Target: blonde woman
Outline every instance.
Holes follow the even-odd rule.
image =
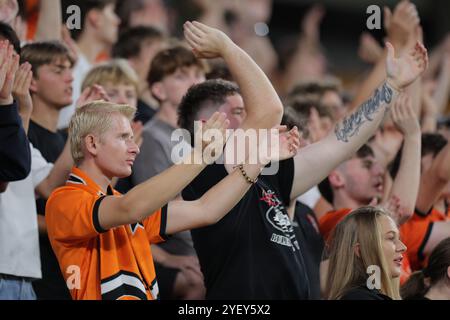
[[[354,211],[343,219],[336,227],[329,244],[329,261],[326,285],[327,299],[356,300],[383,300],[400,299],[399,288],[399,279],[403,256],[407,247],[400,241],[398,227],[389,214],[381,208],[371,207],[363,207]]]

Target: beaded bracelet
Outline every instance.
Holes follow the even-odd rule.
[[[239,168],[239,169],[243,176],[249,184],[255,184],[258,180],[258,178],[253,179],[249,177],[244,168],[243,164],[241,164],[234,167],[235,168]]]

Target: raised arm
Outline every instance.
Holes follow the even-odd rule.
[[[373,135],[383,119],[390,106],[398,96],[399,91],[411,83],[425,70],[428,62],[426,49],[419,43],[409,52],[402,54],[399,58],[395,58],[395,52],[391,44],[387,42],[388,54],[386,63],[387,69],[387,78],[381,86],[377,88],[370,98],[351,114],[338,122],[334,131],[322,140],[306,147],[295,158],[295,170],[294,183],[290,199],[296,198],[304,192],[324,179],[329,173],[333,169],[352,155]]]
[[[62,15],[61,0],[40,0],[40,8],[36,32],[34,41],[44,41],[61,40],[61,29]]]
[[[68,138],[62,153],[58,158],[49,174],[35,189],[36,193],[45,199],[49,198],[51,193],[58,187],[63,186],[69,176],[70,171],[74,163],[70,151],[70,143]]]
[[[409,43],[413,37],[419,22],[418,14],[415,5],[406,0],[402,0],[395,8],[392,14],[389,8],[385,7],[384,21],[385,25],[384,27],[387,34],[388,41],[393,45],[397,53],[408,49]],[[383,56],[374,67],[368,77],[364,80],[352,102],[352,109],[356,108],[369,98],[373,91],[381,85],[386,77],[386,61],[385,57],[388,51],[384,51]],[[416,41],[414,39],[413,46]]]
[[[392,110],[392,117],[397,126],[404,135],[404,141],[399,169],[391,189],[390,196],[398,198],[400,203],[400,210],[394,212],[396,221],[400,225],[407,221],[413,215],[419,189],[420,177],[421,149],[421,134],[420,127],[417,116],[414,112],[412,107],[410,98],[403,93],[397,100]]]
[[[433,98],[437,106],[437,114],[440,115],[445,113],[449,96],[450,96],[450,51],[443,56],[441,64],[441,68],[434,93]]]
[[[267,77],[257,64],[253,61],[249,55],[235,44],[221,31],[195,21],[185,23],[184,28],[185,38],[198,58],[213,58],[222,57],[225,61],[229,69],[240,88],[242,97],[245,105],[247,115],[241,127],[245,129],[250,128],[265,128],[269,129],[280,124],[283,111],[283,106],[275,90]]]
[[[450,143],[447,144],[439,153],[435,158],[430,168],[422,174],[420,184],[419,195],[417,201],[416,208],[422,212],[428,212],[439,198],[444,189],[450,181]]]
[[[264,159],[259,159],[259,164],[243,164],[243,171],[237,167],[226,177],[207,192],[200,199],[193,201],[173,201],[169,203],[166,231],[167,234],[173,234],[182,231],[202,227],[216,223],[222,219],[240,200],[248,190],[252,184],[244,176],[244,172],[251,180],[255,180],[265,166],[272,160],[277,161],[293,157],[296,153],[300,144],[300,138],[296,126],[287,135],[285,140],[283,133],[280,137],[280,155],[275,159],[268,158]],[[258,152],[258,148],[253,147],[248,158],[252,159],[251,152]],[[259,147],[268,141],[262,138],[259,142]]]
[[[16,103],[14,103],[11,93],[12,88],[19,61],[18,55],[14,53],[14,50],[8,41],[0,41],[0,180],[5,182],[25,179],[29,174],[31,167],[31,157],[28,139],[22,125],[18,112]]]

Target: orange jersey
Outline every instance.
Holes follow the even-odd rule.
[[[407,254],[413,271],[422,269],[425,265],[427,259],[424,255],[423,251],[426,244],[431,233],[433,224],[435,222],[448,220],[446,216],[438,210],[432,209],[430,213],[423,215],[415,212],[412,218],[405,223],[400,228],[401,237],[407,248]]]
[[[98,209],[101,202],[106,196],[121,196],[118,192],[109,187],[106,195],[101,191],[100,187],[78,168],[73,168],[70,177],[65,186],[57,189],[51,194],[46,207],[46,222],[50,241],[73,299],[106,300],[112,300],[157,299],[159,294],[155,273],[150,244],[160,242],[165,239],[165,230],[167,214],[166,206],[155,212],[142,222],[131,225],[120,226],[106,231],[101,228],[98,218]]]
[[[321,233],[324,238],[325,241],[328,241],[328,239],[331,234],[331,233],[339,222],[353,210],[351,209],[345,208],[339,210],[331,211],[322,216],[319,221],[319,228]]]

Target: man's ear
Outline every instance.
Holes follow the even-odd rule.
[[[161,82],[157,82],[153,84],[150,89],[152,94],[157,100],[161,101],[165,101],[167,98],[167,93],[164,87]]]
[[[97,137],[96,136],[92,134],[88,134],[84,139],[85,145],[85,147],[88,153],[92,155],[93,157],[97,156],[98,152],[98,146],[99,142]]]
[[[30,84],[30,91],[33,95],[34,94],[37,92],[37,81],[35,77],[34,78],[34,74],[33,76]]]
[[[101,11],[97,9],[91,9],[86,16],[86,21],[85,25],[87,23],[91,25],[95,28],[98,26],[100,18]]]
[[[333,170],[328,177],[330,184],[333,189],[342,188],[345,184],[345,179],[341,172],[340,172],[337,170]]]

